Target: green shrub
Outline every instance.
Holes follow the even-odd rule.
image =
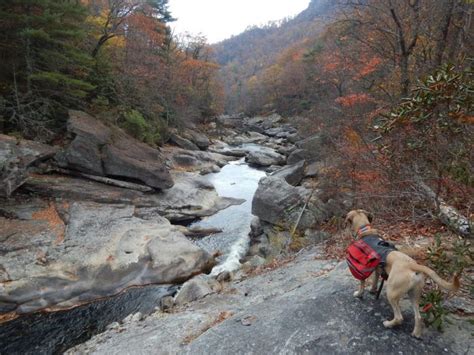
[[[124,116],[124,121],[122,127],[130,134],[136,138],[143,141],[150,129],[149,125],[143,116],[139,111],[133,109],[124,113],[123,118]]]
[[[126,111],[123,115],[123,121],[121,127],[125,129],[129,134],[141,141],[153,146],[158,145],[162,143],[163,137],[162,133],[164,130],[160,121],[153,121],[147,120],[138,110],[133,109]]]

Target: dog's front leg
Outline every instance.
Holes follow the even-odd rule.
[[[378,267],[374,270],[374,271],[371,276],[371,284],[370,293],[375,294],[378,292],[378,283],[380,276],[381,273]]]
[[[364,292],[365,286],[365,280],[361,280],[360,282],[359,289],[353,293],[354,297],[362,298]]]

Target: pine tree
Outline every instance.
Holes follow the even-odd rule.
[[[58,117],[63,107],[79,107],[82,101],[94,87],[87,80],[92,62],[90,56],[80,48],[85,34],[82,24],[87,14],[85,9],[79,1],[69,0],[0,0],[0,55],[2,59],[0,66],[0,94],[3,98],[2,116],[5,121],[5,129],[18,129],[27,136],[35,136],[50,133],[52,128],[58,124]]]

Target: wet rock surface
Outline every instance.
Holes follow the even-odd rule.
[[[301,254],[293,261],[277,269],[225,285],[224,292],[210,295],[168,314],[156,313],[140,322],[127,325],[119,331],[110,330],[71,350],[69,354],[84,352],[98,354],[141,353],[174,353],[199,354],[203,353],[224,354],[234,353],[245,354],[268,354],[272,353],[293,354],[307,353],[320,354],[436,354],[445,353],[464,354],[472,351],[471,333],[474,327],[464,319],[452,318],[444,334],[426,328],[421,341],[410,336],[413,326],[413,316],[408,301],[402,301],[402,309],[405,321],[402,325],[392,329],[383,328],[382,321],[392,316],[390,307],[383,292],[379,301],[370,295],[361,300],[351,296],[358,283],[350,276],[345,264],[330,260],[316,260],[318,250],[314,249]]]

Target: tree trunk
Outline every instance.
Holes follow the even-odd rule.
[[[446,47],[449,31],[450,26],[455,3],[455,0],[448,0],[443,8],[443,12],[445,12],[444,18],[443,18],[440,32],[440,36],[437,39],[435,57],[436,55],[435,62],[436,67],[441,65]]]
[[[427,185],[418,176],[417,180],[417,184],[421,191],[435,206],[438,219],[456,233],[464,237],[473,238],[474,236],[472,228],[472,222],[467,218],[461,214],[453,207],[447,204]]]
[[[403,97],[407,97],[409,92],[410,82],[409,74],[408,70],[409,54],[407,53],[402,53],[400,60],[400,67],[401,73],[400,82],[401,90],[401,94]]]

